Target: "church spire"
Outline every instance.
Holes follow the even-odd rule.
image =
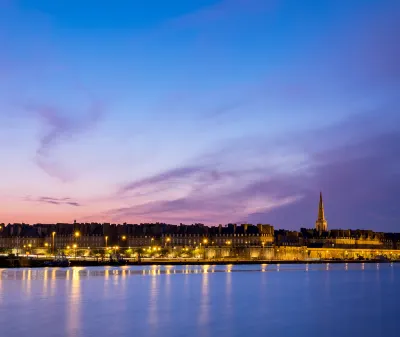
[[[325,220],[324,212],[324,208],[322,196],[322,192],[320,192],[319,208],[318,213],[318,220]]]
[[[318,213],[318,217],[316,223],[316,228],[319,233],[320,233],[324,232],[328,230],[327,223],[326,218],[325,220],[324,207],[322,195],[322,192],[320,192],[320,196]]]

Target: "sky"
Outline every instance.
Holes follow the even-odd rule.
[[[400,0],[150,0],[146,1],[130,0],[108,1],[0,0],[0,223],[102,222],[127,223],[149,222],[222,224],[231,223],[263,223],[286,229],[313,228],[317,217],[319,194],[322,190],[329,228],[356,228],[400,232]]]

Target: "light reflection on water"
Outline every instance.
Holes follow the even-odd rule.
[[[39,336],[97,337],[116,336],[229,336],[258,335],[285,336],[289,335],[304,336],[398,336],[396,313],[400,296],[400,266],[396,264],[361,264],[248,265],[160,266],[88,268],[0,269],[0,316],[1,336],[12,337]]]
[[[365,263],[355,264],[338,264],[331,265],[327,263],[325,264],[313,264],[295,265],[285,264],[269,265],[265,264],[257,265],[211,265],[195,266],[191,265],[181,266],[158,266],[130,267],[126,266],[120,267],[96,267],[52,268],[30,269],[0,269],[0,280],[4,280],[8,279],[29,281],[39,279],[50,280],[58,279],[87,278],[99,276],[103,277],[107,280],[111,277],[136,275],[187,274],[219,273],[252,272],[306,271],[337,270],[365,270]],[[374,265],[378,271],[381,264],[378,263]],[[394,263],[382,265],[393,267]],[[29,288],[29,282],[24,284]]]

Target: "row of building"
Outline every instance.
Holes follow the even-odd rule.
[[[184,225],[185,224],[175,225],[160,223],[130,224],[90,223],[77,223],[37,224],[33,225],[23,224],[0,224],[0,249],[22,249],[47,248],[53,250],[64,249],[68,247],[82,248],[133,247],[196,247],[200,246],[213,247],[252,247],[293,246],[319,248],[343,248],[390,249],[400,249],[400,233],[380,233],[367,230],[328,230],[327,223],[325,216],[322,195],[320,195],[318,217],[314,229],[307,229],[303,228],[299,231],[275,230],[270,224],[260,224],[256,225],[246,224],[237,225],[233,224],[214,226],[207,226],[202,224]]]

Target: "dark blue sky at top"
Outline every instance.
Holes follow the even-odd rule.
[[[130,222],[157,221],[213,224],[244,221],[270,223],[279,228],[313,227],[316,215],[319,191],[324,193],[328,223],[331,228],[367,228],[398,232],[400,212],[396,201],[400,191],[399,164],[400,40],[400,2],[394,0],[300,1],[294,0],[90,1],[26,1],[0,0],[0,157],[6,160],[0,171],[5,178],[0,186],[0,222],[103,221]]]

